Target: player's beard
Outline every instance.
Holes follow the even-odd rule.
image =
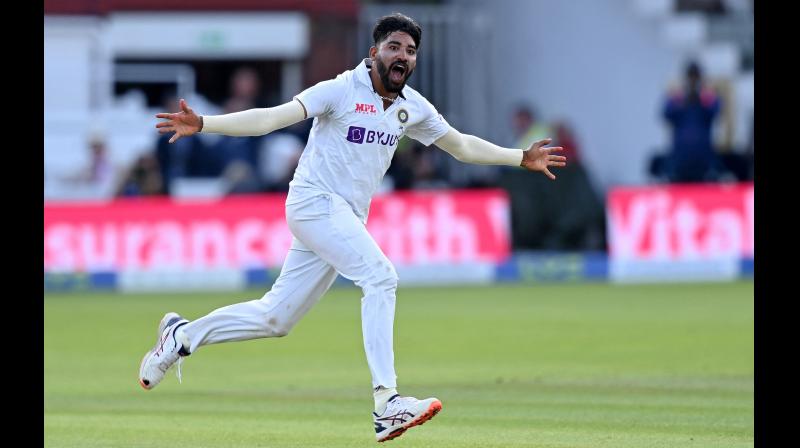
[[[406,62],[406,71],[400,84],[394,83],[389,77],[390,70],[380,59],[376,59],[375,64],[377,68],[380,78],[385,90],[391,93],[400,93],[413,72]]]

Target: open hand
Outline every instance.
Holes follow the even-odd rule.
[[[155,128],[159,128],[159,133],[163,134],[174,131],[174,135],[170,138],[169,143],[173,143],[182,137],[192,135],[198,132],[202,129],[202,119],[189,107],[184,99],[180,99],[180,107],[181,111],[176,113],[162,113],[156,114],[157,118],[168,120],[157,123]]]
[[[532,171],[541,171],[551,179],[555,181],[556,177],[549,171],[548,167],[553,166],[562,167],[566,165],[566,157],[563,156],[551,155],[551,152],[563,150],[563,147],[542,147],[551,142],[552,138],[547,138],[534,142],[527,150],[523,151],[523,157],[520,166]]]

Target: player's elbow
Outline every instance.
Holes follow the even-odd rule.
[[[468,162],[464,153],[459,151],[453,151],[449,153],[458,161],[461,162]]]
[[[467,140],[463,135],[459,135],[457,139],[451,146],[449,152],[454,158],[460,162],[469,162],[468,151],[468,144]]]

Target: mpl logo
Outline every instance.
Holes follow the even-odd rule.
[[[355,108],[355,113],[369,114],[373,115],[377,114],[377,110],[375,106],[373,104],[361,103],[356,103]]]
[[[363,144],[366,139],[366,143],[376,143],[386,146],[393,146],[397,143],[399,136],[391,134],[387,132],[380,132],[371,130],[367,130],[364,127],[350,126],[348,130],[347,140],[354,143]]]

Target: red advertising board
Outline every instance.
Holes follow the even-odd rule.
[[[252,268],[280,266],[290,245],[292,236],[285,222],[284,195],[236,196],[214,201],[176,201],[166,198],[122,199],[107,203],[49,203],[44,205],[44,272],[69,272],[211,268]],[[478,190],[472,191],[422,192],[402,193],[376,197],[373,201],[367,228],[390,259],[399,264],[483,262],[499,262],[509,255],[509,202],[504,192],[499,190]]]
[[[607,215],[608,221],[609,255],[612,260],[695,260],[729,258],[754,258],[754,186],[751,182],[742,184],[686,185],[660,186],[637,188],[617,188],[609,193]]]

